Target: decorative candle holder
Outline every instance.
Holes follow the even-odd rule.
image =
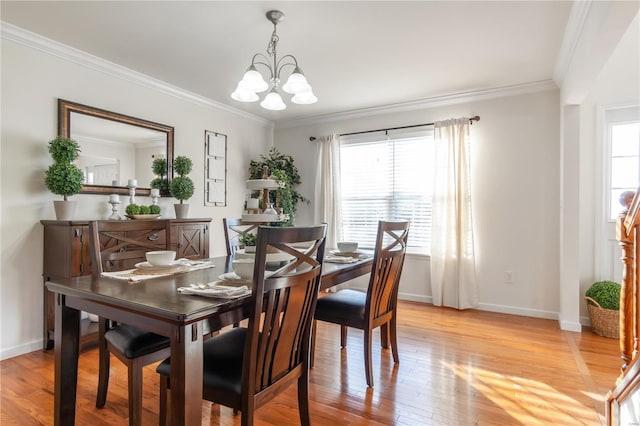
[[[152,205],[158,205],[158,200],[160,196],[159,189],[153,188],[152,188],[150,192],[150,195],[152,199]]]
[[[135,204],[135,192],[137,183],[136,180],[132,180],[130,179],[128,183],[129,193],[129,204]]]
[[[118,209],[118,205],[121,203],[117,195],[115,197],[112,195],[107,203],[111,204],[112,208],[112,213],[109,217],[108,219],[111,220],[121,220],[121,216],[119,214]]]

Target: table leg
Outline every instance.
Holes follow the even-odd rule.
[[[56,294],[55,311],[55,371],[54,394],[54,425],[59,426],[73,425],[75,421],[75,414],[79,349],[80,333],[80,311],[66,306],[64,295]]]
[[[185,326],[175,326],[171,339],[171,373],[170,377],[171,389],[170,395],[171,419],[171,424],[175,426],[192,425],[201,425],[202,413],[202,399],[203,385],[202,381],[203,365],[203,332],[201,323],[195,323]]]

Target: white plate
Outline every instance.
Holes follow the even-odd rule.
[[[342,252],[338,250],[331,250],[330,253],[336,256],[353,257],[357,257],[355,258],[362,256],[364,253],[358,250],[354,252]]]
[[[142,262],[135,264],[135,268],[146,271],[159,272],[163,271],[166,272],[171,272],[176,270],[180,268],[184,268],[186,265],[179,263],[174,263],[170,265],[165,265],[167,266],[162,265],[158,266],[152,265],[148,262]]]

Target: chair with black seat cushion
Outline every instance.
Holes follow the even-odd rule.
[[[99,317],[99,378],[96,407],[101,408],[105,406],[109,380],[110,352],[128,367],[129,425],[140,425],[142,413],[143,367],[162,360],[170,355],[170,342],[169,338],[125,324],[116,324],[108,319]],[[133,269],[136,263],[144,261],[146,252],[156,250],[164,250],[170,247],[170,231],[167,221],[93,221],[89,222],[91,245],[92,273],[97,276],[105,272]]]
[[[235,328],[204,342],[203,367],[203,398],[241,411],[241,425],[252,425],[255,411],[297,380],[300,423],[304,425],[310,425],[308,393],[311,324],[319,290],[326,232],[326,225],[306,227],[274,227],[260,226],[258,230],[256,254],[252,287],[251,306],[248,327]],[[160,375],[160,424],[165,424],[167,415],[167,392],[170,387],[171,359],[167,359],[158,366],[157,370]],[[266,273],[267,247],[284,252],[290,256],[290,261],[275,271]]]
[[[257,223],[244,222],[240,219],[234,218],[223,218],[223,222],[225,237],[227,253],[228,256],[234,255],[237,250],[244,248],[244,244],[240,240],[243,235],[247,233],[254,232],[258,225]]]
[[[347,326],[364,330],[364,351],[366,380],[369,387],[373,387],[372,354],[372,330],[380,326],[381,344],[382,348],[388,348],[390,336],[394,362],[399,363],[396,328],[398,287],[405,257],[409,225],[409,221],[379,221],[372,269],[367,292],[344,289],[318,299],[314,319],[341,325],[341,347],[345,349],[347,342]],[[312,347],[312,366],[315,347],[315,331],[317,324],[315,320]]]

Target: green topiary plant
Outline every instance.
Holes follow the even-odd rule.
[[[172,196],[180,201],[181,204],[192,196],[194,192],[194,185],[192,180],[188,177],[186,175],[191,172],[193,164],[189,158],[184,156],[178,156],[173,163],[173,169],[179,175],[173,178],[169,185],[169,190]]]
[[[600,281],[591,285],[585,294],[586,296],[591,298],[598,302],[603,309],[615,310],[619,310],[620,306],[620,293],[621,287],[618,283],[611,281]],[[594,305],[589,300],[588,303]]]
[[[249,166],[249,171],[250,179],[261,179],[263,174],[263,169],[265,165],[268,169],[268,173],[276,179],[281,184],[281,188],[277,192],[279,192],[280,201],[279,206],[283,215],[288,215],[288,219],[284,225],[293,225],[298,202],[304,202],[309,203],[309,200],[293,189],[293,188],[301,183],[300,175],[292,156],[280,153],[274,146],[269,151],[268,156],[261,155],[260,161],[252,160]],[[269,202],[275,205],[276,191],[271,191],[269,194],[270,198]]]
[[[45,184],[48,189],[55,194],[63,196],[66,202],[69,196],[79,193],[83,186],[84,180],[83,172],[73,163],[79,156],[80,148],[77,142],[69,138],[59,136],[49,142],[48,150],[54,161],[54,163],[47,170],[45,176]]]
[[[168,190],[168,185],[167,178],[166,176],[168,172],[167,167],[167,160],[164,158],[155,158],[152,163],[152,171],[157,177],[152,180],[150,184],[151,188],[162,190]]]

